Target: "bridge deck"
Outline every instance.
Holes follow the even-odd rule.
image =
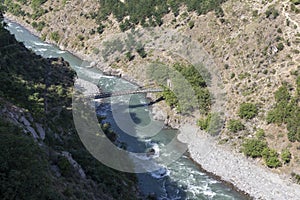
[[[108,93],[100,93],[92,95],[89,97],[94,97],[96,99],[106,98],[116,96],[120,96],[132,94],[137,94],[150,93],[154,93],[163,92],[163,89],[158,88],[156,89],[144,89],[144,90],[142,89],[136,90],[120,91]]]

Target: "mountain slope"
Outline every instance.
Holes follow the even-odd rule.
[[[0,135],[1,139],[0,150],[0,178],[1,186],[0,199],[129,199],[137,199],[138,193],[136,186],[136,179],[134,175],[118,172],[107,167],[99,162],[85,149],[78,136],[73,125],[71,105],[74,80],[76,74],[62,58],[44,59],[26,48],[4,29],[5,24],[1,20],[0,25],[0,86]]]

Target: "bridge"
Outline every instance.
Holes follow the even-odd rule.
[[[156,93],[163,92],[164,90],[159,88],[155,88],[153,89],[144,89],[130,90],[124,91],[108,92],[99,93],[92,95],[88,96],[91,97],[93,97],[95,99],[110,98],[108,97],[120,96],[134,94],[139,94],[152,93]]]

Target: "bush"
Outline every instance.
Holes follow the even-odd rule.
[[[136,50],[138,54],[139,54],[141,58],[145,58],[147,55],[146,50],[145,52],[144,46],[141,46],[139,44]]]
[[[100,35],[104,32],[105,26],[103,24],[101,24],[97,27],[97,31]]]
[[[56,42],[59,42],[60,38],[60,36],[58,32],[59,31],[54,31],[56,32],[52,32],[50,35],[50,39]]]
[[[217,136],[221,129],[222,128],[223,122],[219,113],[209,113],[207,117],[198,120],[197,125],[200,126],[201,129],[206,131],[212,135],[213,136]]]
[[[261,140],[265,138],[265,131],[262,129],[258,129],[256,133],[256,137]]]
[[[189,21],[188,25],[191,30],[195,25],[195,22],[193,21]]]
[[[240,106],[239,112],[238,113],[239,117],[247,119],[251,119],[255,117],[258,113],[258,111],[257,106],[251,103],[242,103]]]
[[[228,128],[230,131],[231,132],[235,133],[237,132],[245,129],[245,127],[242,123],[241,121],[232,119],[230,121],[229,119]]]
[[[298,97],[297,93],[294,98],[290,94],[288,89],[286,85],[282,85],[274,94],[276,102],[274,109],[270,110],[267,114],[267,118],[266,119],[268,123],[274,123],[281,124],[283,123],[287,125],[288,134],[287,134],[289,141],[293,142],[298,141],[300,141],[300,107],[297,102],[298,102]],[[297,91],[299,87],[298,83],[299,79],[299,76],[296,81],[297,87]]]
[[[293,172],[292,171],[291,175],[295,183],[296,182],[298,184],[300,184],[300,175]]]
[[[283,43],[279,43],[277,46],[277,48],[280,52],[281,51],[285,48],[284,47]]]
[[[248,139],[243,143],[242,148],[243,146],[242,151],[246,156],[254,158],[258,157],[262,157],[263,150],[266,148],[267,148],[267,143],[264,141],[257,139]]]
[[[60,156],[58,160],[57,164],[60,170],[62,175],[65,177],[70,177],[72,175],[73,169],[72,165],[70,163],[66,157],[62,156]]]
[[[210,113],[207,117],[199,119],[197,122],[197,124],[200,128],[201,130],[205,130],[207,131],[211,118],[211,114]]]
[[[135,56],[133,55],[132,54],[129,50],[125,55],[127,60],[130,61],[132,61],[133,60]]]
[[[281,154],[281,158],[282,160],[285,164],[290,162],[291,158],[291,154],[289,150],[288,149],[284,149]]]
[[[295,5],[299,5],[300,4],[300,0],[291,0],[291,2]]]
[[[274,149],[266,148],[265,148],[262,153],[262,155],[264,159],[267,166],[271,168],[276,168],[281,166],[282,164],[278,158],[278,154]]]
[[[277,9],[276,10],[274,6],[270,6],[265,13],[267,18],[270,18],[272,15],[273,19],[276,19],[279,15],[279,11]]]

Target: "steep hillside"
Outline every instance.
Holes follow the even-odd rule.
[[[73,125],[71,105],[74,80],[76,75],[67,62],[60,58],[44,59],[26,48],[4,29],[5,23],[2,23],[2,15],[1,13],[0,32],[0,134],[0,199],[101,199],[105,200],[112,199],[138,199],[138,194],[135,175],[127,174],[110,169],[99,162],[85,149],[78,136]],[[111,134],[110,130],[106,130]]]
[[[148,83],[143,65],[152,61],[158,61],[173,67],[177,62],[189,66],[187,60],[170,55],[156,46],[151,46],[155,50],[147,51],[144,47],[148,45],[146,37],[144,46],[135,45],[135,49],[126,49],[126,44],[120,45],[123,36],[118,40],[113,40],[111,36],[131,28],[136,28],[136,32],[144,33],[142,27],[160,27],[157,37],[162,41],[166,38],[159,38],[160,33],[167,34],[173,30],[186,36],[187,40],[197,41],[207,59],[211,59],[222,80],[224,90],[226,94],[226,101],[224,106],[225,124],[218,138],[220,144],[227,145],[238,151],[243,152],[246,156],[254,158],[257,163],[267,166],[274,172],[294,177],[296,182],[300,180],[300,156],[299,108],[300,38],[300,4],[298,0],[275,0],[263,1],[259,0],[243,1],[232,0],[224,1],[166,1],[166,4],[155,1],[111,1],[78,1],[40,1],[43,12],[38,14],[34,1],[5,1],[11,17],[16,19],[33,30],[47,41],[56,43],[62,48],[67,49],[79,55],[92,61],[101,68],[125,77],[129,76],[144,84]],[[207,129],[207,124],[211,121],[213,114],[197,112],[193,116],[181,121],[187,120],[194,123],[199,119],[198,123],[202,129]],[[176,112],[162,104],[158,110],[163,110],[168,114],[158,117],[164,120],[172,120],[178,122]],[[180,42],[173,40],[174,45],[183,46],[187,41]],[[126,34],[130,39],[130,33],[134,35],[134,31],[127,30]],[[111,53],[109,47],[113,45],[116,49]],[[104,57],[108,51],[112,56]],[[103,43],[104,39],[111,42]],[[205,98],[207,93],[202,93]]]

